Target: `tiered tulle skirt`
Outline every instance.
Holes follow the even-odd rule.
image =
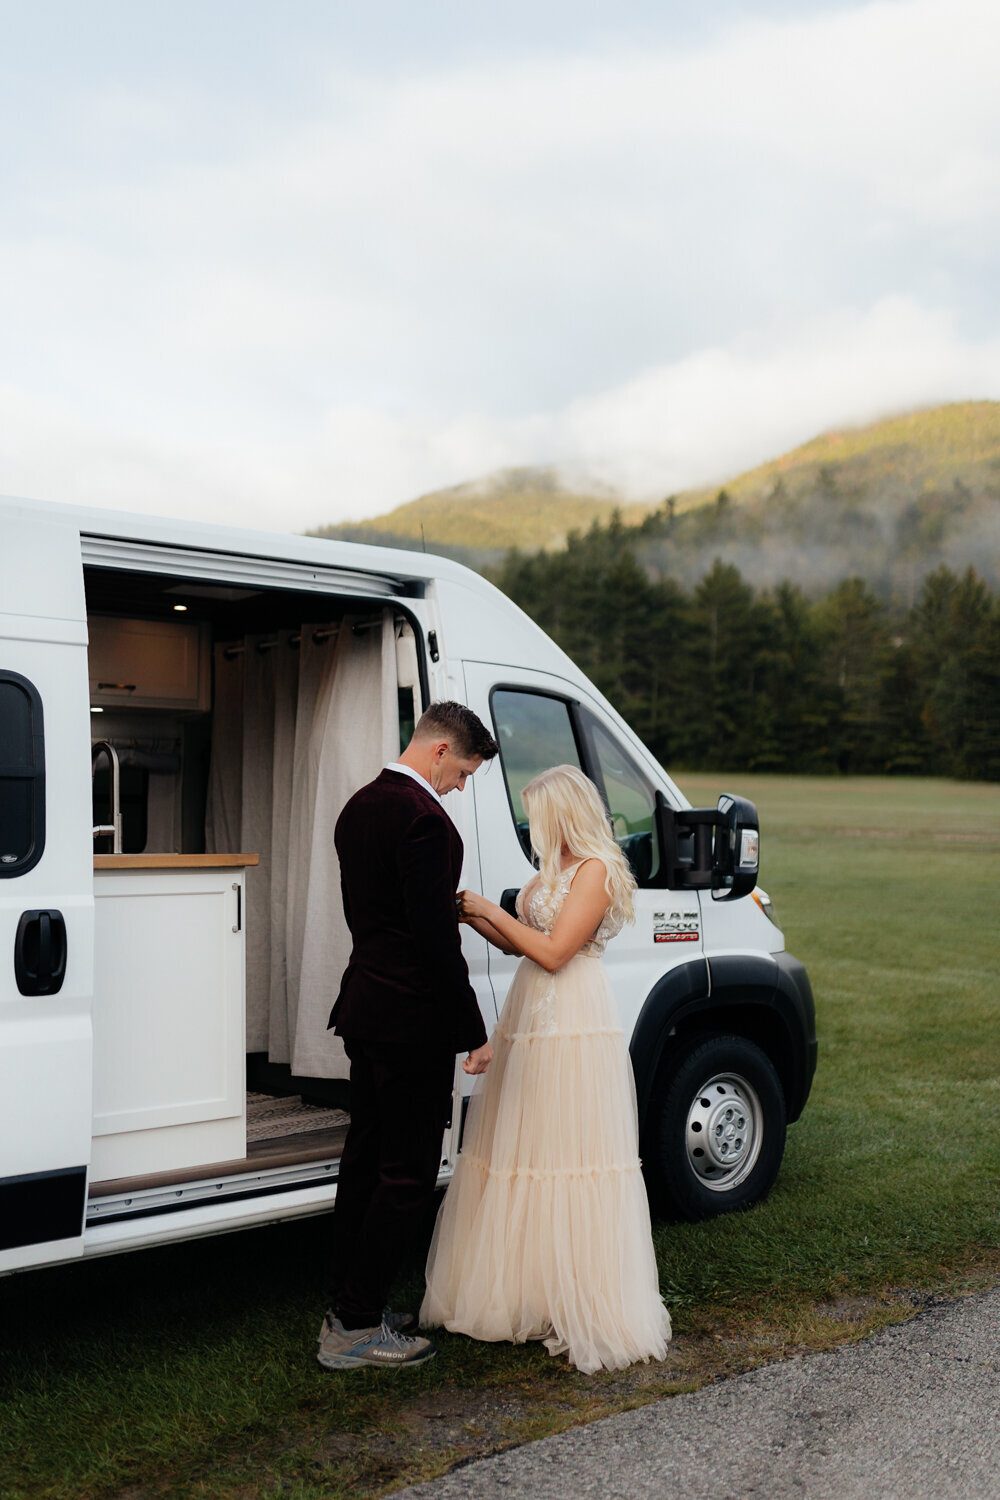
[[[494,1059],[471,1099],[462,1152],[436,1225],[427,1265],[427,1291],[419,1314],[423,1326],[441,1326],[487,1341],[542,1339],[551,1354],[566,1353],[573,1364],[588,1373],[665,1355],[671,1324],[659,1293],[647,1199],[638,1159],[636,1101],[632,1072],[611,989],[599,958],[579,955],[553,976],[525,958],[520,964],[493,1037]]]

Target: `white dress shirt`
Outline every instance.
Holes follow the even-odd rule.
[[[394,762],[386,765],[385,769],[411,777],[443,807],[443,802],[441,797],[424,776],[405,764]]]

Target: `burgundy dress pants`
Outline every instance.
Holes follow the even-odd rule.
[[[378,1044],[343,1038],[350,1064],[350,1124],[339,1169],[334,1215],[334,1255],[331,1304],[346,1328],[373,1327],[381,1321],[390,1286],[428,1211],[435,1187],[440,1164],[443,1132],[450,1114],[455,1062],[455,1053],[401,1052]]]

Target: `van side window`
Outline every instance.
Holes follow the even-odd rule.
[[[569,764],[583,768],[571,719],[569,702],[556,696],[510,688],[496,688],[490,696],[495,733],[513,815],[520,841],[527,856],[531,858],[528,823],[521,799],[522,789],[535,775],[554,765]]]
[[[585,727],[603,786],[615,836],[627,858],[640,887],[650,885],[660,865],[654,822],[655,796],[653,787],[619,742],[595,717],[584,711]]]
[[[24,874],[39,862],[44,848],[44,755],[42,705],[37,691],[28,680],[16,673],[0,669],[0,879]]]

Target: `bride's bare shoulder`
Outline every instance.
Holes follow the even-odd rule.
[[[588,857],[580,862],[573,875],[572,885],[576,885],[579,881],[584,888],[592,885],[603,884],[606,877],[606,868],[603,860],[598,857]]]

